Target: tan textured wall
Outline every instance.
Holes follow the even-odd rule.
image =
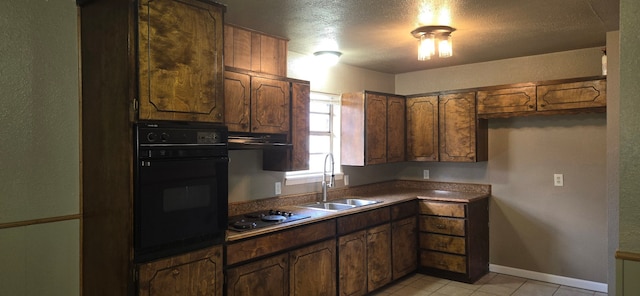
[[[2,90],[0,116],[0,205],[0,240],[0,295],[79,295],[79,220],[35,224],[30,226],[12,227],[9,223],[79,214],[79,118],[77,30],[75,1],[28,1],[10,0],[0,2],[0,90]]]

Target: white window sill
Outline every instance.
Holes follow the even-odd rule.
[[[315,173],[313,174],[305,174],[289,176],[285,176],[285,186],[293,185],[297,185],[313,183],[318,183],[322,182],[322,173]],[[343,173],[335,173],[335,180],[343,180]],[[328,181],[328,174],[327,177]]]

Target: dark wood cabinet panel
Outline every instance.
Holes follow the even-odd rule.
[[[303,248],[291,251],[289,256],[290,270],[289,284],[290,288],[290,295],[308,296],[315,295],[335,295],[336,291],[336,241],[332,239],[327,241]]]
[[[233,72],[229,71],[225,71],[225,79],[224,83],[225,95],[225,105],[224,110],[225,118],[225,122],[230,132],[250,132],[250,96],[251,92],[250,83],[250,76],[246,74]]]
[[[390,211],[389,207],[386,207],[377,209],[364,212],[341,217],[337,218],[337,231],[339,235],[348,234],[348,233],[368,228],[368,227],[373,226],[390,221]]]
[[[181,1],[169,0],[139,1],[138,13],[139,27],[139,118],[146,120],[177,120],[223,122],[223,117],[223,42],[224,38],[223,23],[223,7],[200,1],[188,0]]]
[[[506,88],[483,90],[479,90],[477,93],[477,109],[478,114],[508,113],[511,112],[536,112],[536,89],[535,85],[529,85],[527,86],[521,86]]]
[[[577,109],[583,108],[606,107],[606,79],[595,80],[544,85],[537,86],[537,108],[539,111],[554,110]]]
[[[398,96],[387,96],[387,149],[386,147],[387,154],[386,163],[394,162],[400,162],[405,161],[405,148],[406,144],[405,133],[405,98]]]
[[[366,120],[365,137],[365,158],[366,164],[377,164],[386,163],[387,157],[387,100],[386,96],[375,94],[367,94],[365,98],[365,116]]]
[[[224,48],[225,52],[224,61],[225,66],[239,68],[256,72],[282,76],[287,76],[287,62],[288,40],[253,30],[229,24],[225,24],[224,29]]]
[[[195,295],[202,296],[213,295],[222,296],[223,278],[222,245],[211,248],[193,252],[186,254],[163,259],[148,263],[139,265],[139,296],[172,296],[181,295],[188,296]]]
[[[414,216],[401,220],[392,222],[392,251],[393,273],[393,279],[396,280],[416,270],[418,261],[417,256],[418,252],[417,241],[417,226],[416,217]]]
[[[439,98],[439,127],[440,161],[471,162],[476,161],[476,116],[475,107],[476,103],[475,96],[475,92],[467,92],[442,95]]]
[[[420,233],[420,248],[438,251],[453,253],[462,255],[466,254],[466,245],[465,238],[463,237],[444,235],[432,233]]]
[[[239,267],[232,268],[227,271],[227,296],[233,296],[258,295],[289,296],[289,269],[288,254],[282,254],[239,266]]]
[[[467,265],[466,256],[462,256],[450,254],[436,252],[426,251],[423,250],[420,257],[421,263],[424,266],[463,274],[467,273]]]
[[[367,294],[367,251],[366,230],[361,231],[339,237],[338,241],[339,259],[339,295],[344,296],[358,296]]]
[[[373,291],[391,282],[392,278],[391,237],[391,229],[390,224],[385,224],[374,227],[367,230],[367,267],[368,273],[367,284],[367,288],[369,292]]]
[[[282,80],[259,77],[252,77],[251,84],[251,131],[258,133],[288,133],[290,129],[290,86],[288,81]]]
[[[407,160],[412,161],[439,161],[438,126],[438,95],[424,96],[407,98],[406,107],[406,122],[407,120],[406,132]]]

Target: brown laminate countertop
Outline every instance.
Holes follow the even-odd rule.
[[[300,220],[288,223],[278,224],[272,226],[241,232],[230,230],[227,231],[227,242],[232,242],[266,234],[326,220],[388,206],[416,199],[449,202],[470,202],[479,199],[485,198],[490,196],[490,192],[472,192],[454,191],[434,189],[398,188],[391,190],[386,190],[382,192],[361,192],[354,196],[342,196],[329,199],[329,201],[340,198],[354,198],[381,201],[380,203],[344,210],[336,211],[331,211],[307,208],[295,205],[278,206],[279,210],[291,211],[300,214],[310,215],[310,218]]]

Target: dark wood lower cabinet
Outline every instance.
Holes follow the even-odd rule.
[[[336,275],[336,244],[335,240],[330,240],[310,246],[292,251],[289,254],[290,269],[289,286],[290,295],[309,296],[313,295],[324,296],[335,295],[336,291],[336,285],[335,281]],[[259,295],[257,294],[247,294],[250,295]]]
[[[227,271],[227,296],[234,296],[259,295],[284,296],[289,295],[289,258],[288,254],[279,255],[271,257],[251,263],[245,264],[238,267],[232,268]]]
[[[339,295],[344,296],[354,296],[365,295],[367,292],[367,254],[366,250],[367,244],[366,235],[366,231],[362,230],[357,232],[339,237],[338,242],[338,248],[340,252],[339,259]]]
[[[138,280],[139,284],[138,295],[143,296],[208,296],[212,295],[217,296],[222,296],[223,271],[222,252],[222,246],[216,246],[210,248],[138,265]]]
[[[265,295],[275,296],[279,295],[320,296],[336,295],[336,241],[332,239],[305,247],[228,269],[227,274],[227,296]]]
[[[392,222],[392,243],[393,275],[393,280],[398,279],[416,270],[417,268],[417,226],[416,217],[414,216],[401,220]]]
[[[391,257],[391,229],[390,224],[385,224],[374,227],[367,230],[367,267],[368,275],[367,288],[369,292],[373,291],[391,282],[392,278],[392,272],[391,268],[392,264]]]

